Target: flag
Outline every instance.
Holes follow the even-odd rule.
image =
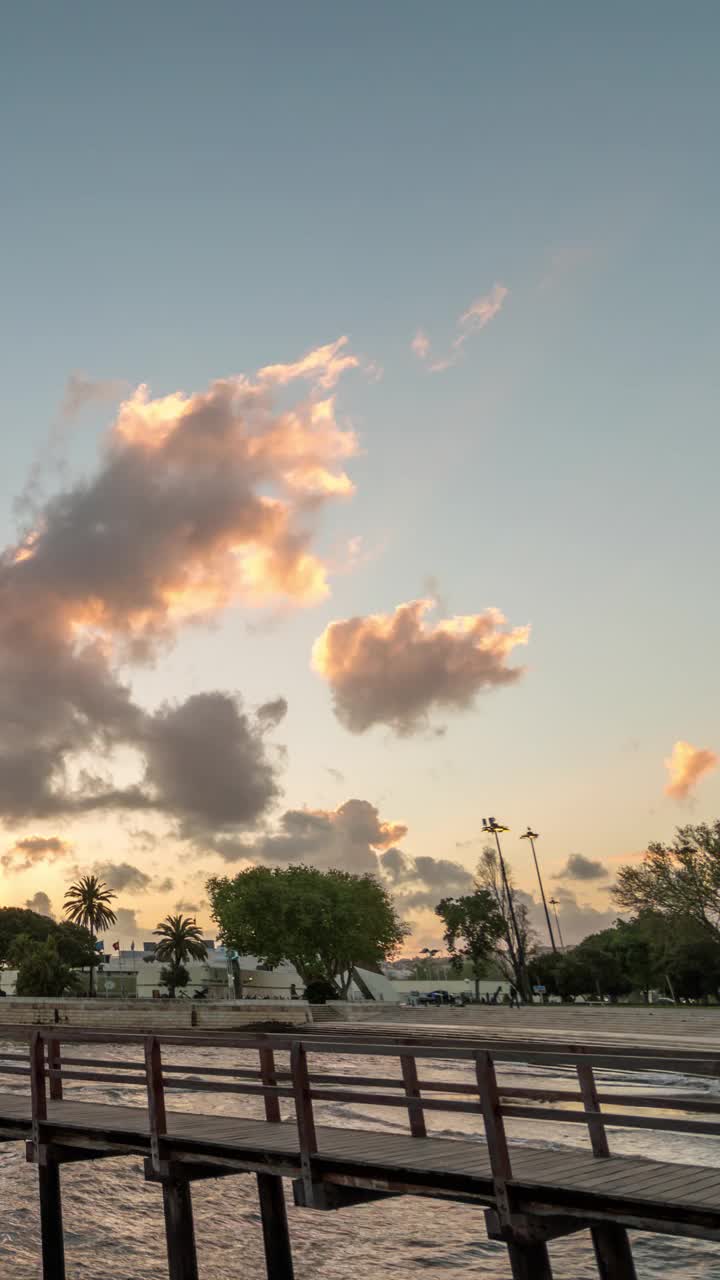
[[[104,952],[104,942],[99,940],[95,942],[95,950],[98,952]]]
[[[113,950],[118,951],[119,953],[120,948],[120,944],[119,940],[113,943]]]

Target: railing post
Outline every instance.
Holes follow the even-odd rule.
[[[591,1234],[600,1280],[636,1280],[636,1273],[631,1246],[626,1228],[614,1223],[604,1223],[591,1226]],[[601,1107],[591,1062],[577,1062],[577,1074],[584,1108],[588,1115],[587,1121],[593,1156],[604,1159],[611,1157],[605,1124],[600,1113]]]
[[[317,1143],[307,1062],[307,1055],[304,1045],[299,1041],[294,1041],[291,1046],[290,1063],[300,1149],[302,1180],[307,1206],[313,1205],[313,1194],[312,1157],[317,1151]]]
[[[262,1225],[267,1277],[271,1280],[293,1280],[293,1264],[285,1198],[282,1176],[259,1172],[256,1176]],[[259,1051],[261,1076],[264,1086],[277,1087],[277,1081],[273,1049],[269,1047],[261,1047]],[[279,1099],[275,1096],[264,1095],[265,1119],[271,1123],[281,1123],[282,1119]]]
[[[161,1173],[167,1172],[167,1165],[161,1155],[161,1141],[167,1132],[167,1125],[162,1068],[161,1050],[159,1040],[154,1036],[147,1036],[144,1042],[149,1123],[152,1163],[156,1172]]]
[[[514,1221],[507,1184],[512,1178],[511,1162],[503,1120],[501,1104],[493,1060],[489,1052],[482,1051],[475,1054],[476,1075],[494,1186],[497,1216],[501,1235],[507,1246],[513,1280],[553,1280],[547,1247],[544,1242],[532,1241],[522,1237],[521,1223]]]
[[[592,1066],[590,1062],[577,1062],[577,1073],[584,1109],[588,1114],[587,1121],[593,1154],[597,1157],[606,1158],[610,1156],[610,1151],[603,1119],[600,1114],[600,1104]]]
[[[48,1042],[49,1091],[51,1100],[62,1100],[63,1096],[61,1049],[59,1038],[51,1038]]]
[[[277,1078],[275,1072],[274,1051],[269,1047],[261,1047],[259,1051],[260,1067],[262,1082],[267,1087],[277,1087]],[[264,1095],[264,1100],[266,1121],[277,1123],[281,1122],[282,1118],[279,1099],[275,1096]]]
[[[174,1176],[171,1172],[163,1147],[163,1140],[167,1134],[167,1123],[160,1040],[155,1036],[147,1036],[144,1041],[148,1109],[152,1167],[161,1179],[166,1236],[169,1280],[198,1280],[198,1274],[191,1192],[188,1178]]]
[[[65,1266],[61,1192],[59,1167],[56,1158],[43,1139],[42,1127],[47,1118],[47,1102],[45,1056],[45,1045],[42,1032],[35,1030],[32,1035],[30,1046],[30,1064],[32,1139],[33,1154],[38,1167],[43,1280],[65,1280]]]
[[[419,1084],[416,1059],[413,1053],[402,1053],[400,1058],[405,1095],[408,1100],[408,1113],[411,1133],[413,1137],[423,1138],[427,1136],[424,1112]]]

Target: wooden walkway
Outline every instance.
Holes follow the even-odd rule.
[[[609,1129],[631,1127],[720,1137],[720,1098],[606,1093],[592,1070],[609,1062],[625,1071],[681,1071],[685,1074],[720,1075],[720,1062],[700,1053],[653,1050],[586,1050],[583,1046],[495,1041],[492,1048],[448,1039],[395,1043],[379,1038],[336,1040],[329,1034],[303,1040],[279,1036],[175,1037],[109,1036],[52,1029],[34,1032],[29,1047],[0,1055],[0,1073],[29,1076],[30,1093],[0,1093],[0,1140],[28,1142],[28,1157],[38,1165],[44,1280],[65,1280],[60,1171],[65,1162],[135,1155],[144,1158],[145,1178],[162,1185],[170,1280],[198,1280],[189,1185],[200,1178],[253,1174],[257,1177],[269,1280],[292,1280],[292,1260],[282,1179],[291,1179],[297,1206],[333,1211],[393,1194],[448,1198],[485,1210],[489,1235],[506,1243],[514,1280],[547,1280],[552,1274],[548,1241],[583,1229],[591,1232],[600,1280],[637,1280],[627,1229],[654,1231],[720,1241],[720,1169],[610,1153]],[[588,1150],[508,1143],[504,1126],[505,1117],[582,1124],[588,1136]],[[407,1132],[315,1123],[315,1101],[383,1109],[400,1108],[407,1116]],[[266,1119],[172,1109],[171,1090],[256,1096]],[[578,1086],[553,1089],[504,1084],[499,1071],[522,1056],[575,1069]],[[435,1111],[476,1115],[485,1132],[452,1139],[428,1132],[426,1120]],[[138,1105],[114,1105],[77,1096],[90,1083],[136,1087],[145,1100]],[[182,1066],[174,1061],[177,1044],[216,1046],[226,1061]],[[142,1046],[142,1061],[101,1058],[97,1042]],[[377,1062],[376,1076],[358,1075],[336,1064],[358,1055]],[[432,1072],[437,1060],[471,1069],[464,1080]],[[173,1063],[163,1064],[163,1044],[173,1046]]]

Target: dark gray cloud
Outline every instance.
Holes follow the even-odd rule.
[[[272,728],[277,727],[287,714],[288,706],[287,700],[282,696],[261,705],[257,710],[256,717],[262,724]]]
[[[404,736],[427,729],[430,714],[439,709],[468,710],[481,692],[517,682],[524,669],[506,665],[513,648],[528,641],[528,628],[505,629],[503,615],[492,608],[480,614],[427,624],[424,616],[433,606],[433,601],[419,600],[398,606],[392,614],[357,617],[329,624],[313,647],[313,666],[330,684],[335,714],[342,724],[353,733],[361,733],[379,723]]]
[[[134,934],[142,931],[138,924],[136,910],[122,907],[114,908],[116,916],[116,923],[105,931],[105,936],[111,935],[114,937],[121,935],[125,936]]]
[[[53,913],[50,900],[47,894],[42,891],[37,891],[32,898],[25,901],[25,907],[39,914],[53,918]]]
[[[589,881],[607,878],[608,872],[601,861],[588,858],[581,854],[571,854],[563,868],[552,877],[556,879],[572,879],[582,881]]]
[[[187,914],[195,916],[200,913],[207,904],[204,902],[198,902],[186,900],[180,900],[175,903],[175,911],[179,913]]]
[[[377,852],[390,846],[404,835],[407,829],[404,825],[381,820],[378,809],[367,801],[354,798],[347,801],[336,810],[287,810],[281,817],[274,831],[244,840],[221,840],[213,846],[227,861],[245,860],[278,863],[305,863],[325,869],[335,866],[358,874],[378,872]]]
[[[413,857],[396,848],[392,848],[380,855],[379,861],[382,874],[386,877],[401,910],[410,912],[423,908],[434,908],[442,898],[462,896],[474,892],[474,876],[464,867],[455,861],[424,855]]]
[[[68,857],[72,851],[72,846],[67,842],[56,836],[51,837],[29,836],[16,841],[0,860],[6,871],[22,872],[29,869],[39,863],[45,863]]]
[[[172,891],[175,887],[175,882],[172,877],[166,877],[155,882],[152,887],[153,887],[154,891],[161,893],[166,893]]]
[[[183,623],[212,616],[236,599],[313,601],[327,594],[327,567],[310,546],[321,505],[353,490],[343,466],[356,447],[354,437],[335,423],[332,402],[311,394],[290,412],[274,410],[273,389],[300,377],[322,386],[356,361],[331,344],[292,366],[269,366],[257,382],[238,377],[214,382],[205,393],[187,397],[179,393],[153,401],[143,387],[122,404],[93,476],[70,484],[39,505],[29,490],[30,523],[19,542],[0,553],[0,714],[4,728],[0,759],[0,821],[10,825],[32,819],[105,810],[162,809],[185,824],[211,824],[219,807],[234,827],[276,795],[262,751],[240,751],[235,698],[214,692],[217,728],[230,732],[230,742],[214,741],[213,757],[224,782],[204,787],[210,806],[204,813],[200,784],[176,814],[179,776],[188,777],[180,743],[170,741],[183,730],[181,709],[162,709],[156,718],[137,705],[121,673],[129,663],[152,662],[171,644]],[[147,778],[138,784],[119,788],[98,772],[76,776],[79,761],[88,756],[111,763],[115,749],[129,747],[147,757]],[[65,409],[70,414],[110,388],[76,374],[68,386]],[[238,802],[229,803],[227,756],[249,770],[237,779]],[[265,715],[266,731],[280,715],[280,698]]]
[[[575,893],[561,886],[552,891],[556,900],[562,938],[565,946],[574,945],[590,934],[595,933],[612,926],[618,918],[619,914],[617,910],[600,910],[589,904],[580,903]],[[537,938],[542,946],[550,946],[546,920],[542,906],[532,895],[520,890],[515,890],[518,900],[528,908],[531,923]],[[560,940],[557,935],[555,917],[551,907],[551,920],[557,944]]]
[[[126,862],[115,863],[109,862],[96,862],[92,868],[92,872],[112,890],[118,892],[129,890],[133,892],[144,892],[148,890],[152,881],[152,877],[137,867]]]
[[[148,721],[144,742],[146,761],[146,782],[155,798],[156,805],[178,818],[183,835],[247,827],[255,823],[275,799],[279,792],[274,765],[267,756],[262,729],[241,710],[239,700],[226,694],[216,692],[193,695],[182,704],[164,706]]]

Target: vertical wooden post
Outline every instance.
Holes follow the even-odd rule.
[[[577,1074],[585,1111],[589,1113],[587,1121],[593,1154],[601,1159],[611,1156],[605,1128],[600,1112],[600,1106],[596,1084],[591,1062],[577,1062]]]
[[[626,1228],[614,1223],[602,1223],[591,1227],[591,1234],[600,1280],[636,1280],[636,1273],[631,1246]],[[594,1157],[604,1159],[609,1158],[610,1152],[606,1129],[600,1113],[601,1108],[591,1062],[577,1062],[577,1074],[585,1111],[592,1114],[588,1115],[588,1128]]]
[[[547,1247],[543,1242],[537,1243],[521,1243],[509,1241],[507,1245],[513,1280],[552,1280],[552,1274]]]
[[[281,1176],[267,1173],[257,1173],[257,1183],[263,1234],[266,1268],[268,1280],[293,1280],[293,1264],[283,1180]],[[261,1076],[264,1086],[277,1087],[277,1080],[273,1050],[269,1047],[262,1047],[259,1051]],[[271,1123],[280,1123],[282,1119],[279,1098],[266,1095],[264,1101],[266,1120]]]
[[[60,1173],[58,1162],[51,1154],[46,1152],[44,1162],[38,1165],[43,1280],[65,1280],[65,1264]]]
[[[60,1040],[52,1037],[48,1042],[49,1091],[51,1100],[62,1100],[63,1096],[61,1053]]]
[[[427,1136],[424,1112],[419,1084],[416,1059],[413,1053],[402,1053],[400,1058],[405,1094],[408,1101],[408,1113],[411,1133],[412,1137],[419,1137],[423,1138]]]
[[[494,1184],[496,1207],[508,1251],[513,1280],[553,1280],[547,1245],[543,1242],[528,1242],[514,1228],[507,1183],[513,1177],[493,1059],[488,1051],[482,1051],[475,1054],[476,1075]]]
[[[65,1280],[65,1266],[61,1192],[59,1167],[57,1161],[43,1140],[42,1124],[47,1118],[47,1101],[44,1039],[41,1032],[37,1030],[32,1033],[30,1049],[31,1115],[32,1119],[33,1153],[38,1169],[43,1280]]]
[[[47,1119],[47,1106],[44,1039],[41,1031],[36,1030],[32,1032],[30,1046],[31,1116],[32,1114],[33,1139],[36,1149],[36,1160],[38,1157],[38,1148],[40,1144],[40,1125]]]
[[[273,1174],[257,1173],[257,1179],[263,1234],[267,1276],[269,1280],[293,1280],[293,1263],[282,1177]]]
[[[291,1047],[290,1062],[301,1157],[301,1173],[308,1207],[313,1204],[313,1184],[311,1159],[317,1150],[317,1144],[306,1050],[302,1042],[294,1041]]]
[[[270,1087],[277,1087],[277,1077],[275,1071],[274,1053],[271,1047],[261,1047],[259,1051],[260,1068],[263,1085]],[[282,1120],[279,1099],[274,1096],[264,1095],[264,1101],[266,1121],[278,1123]]]
[[[162,1069],[161,1047],[158,1038],[150,1035],[144,1042],[148,1104],[149,1125],[153,1168],[159,1173],[167,1173],[166,1162],[163,1162],[161,1155],[161,1140],[167,1132],[167,1126]]]
[[[187,1179],[167,1178],[162,1185],[168,1261],[169,1280],[199,1280],[198,1271],[190,1184]]]

